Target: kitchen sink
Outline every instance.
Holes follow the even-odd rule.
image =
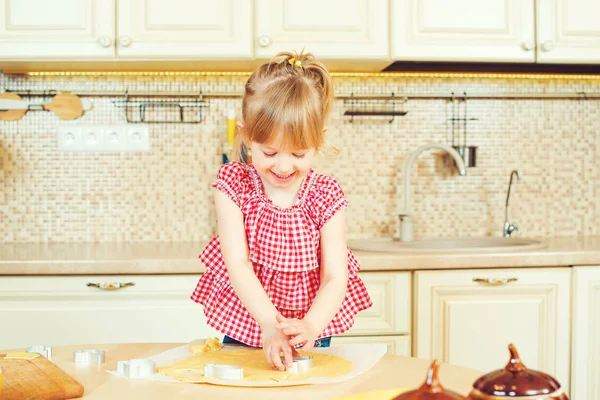
[[[546,247],[546,243],[537,240],[524,238],[484,237],[455,237],[453,238],[443,238],[417,239],[405,242],[388,238],[364,239],[348,240],[348,245],[351,250],[378,252],[411,252],[415,253],[448,252],[469,252],[526,251],[540,249]]]

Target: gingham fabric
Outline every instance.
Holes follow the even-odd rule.
[[[213,186],[226,194],[242,210],[248,242],[249,256],[255,273],[275,307],[287,318],[303,318],[308,311],[320,286],[320,228],[339,210],[347,206],[343,191],[335,179],[309,171],[298,194],[298,203],[288,208],[279,207],[264,195],[260,178],[253,166],[231,161],[221,167]],[[210,241],[199,257],[206,267],[205,271],[190,298],[203,306],[208,324],[222,333],[250,346],[260,347],[262,336],[260,327],[242,304],[231,286],[217,236]],[[370,307],[372,303],[365,287],[356,272],[361,268],[348,248],[348,283],[346,295],[339,311],[318,338],[342,334],[352,326],[357,313]]]

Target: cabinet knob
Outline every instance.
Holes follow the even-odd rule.
[[[492,277],[488,278],[482,278],[474,277],[472,282],[482,283],[490,285],[504,285],[509,283],[518,281],[518,278],[514,277],[504,278],[496,278]]]
[[[110,47],[112,43],[112,39],[108,36],[102,36],[97,39],[97,43],[102,47],[106,48]]]
[[[123,47],[128,47],[131,45],[132,41],[132,39],[128,36],[124,35],[119,37],[119,45]]]
[[[525,51],[531,51],[535,49],[535,45],[534,42],[530,41],[526,41],[521,43],[521,48]]]
[[[89,287],[94,287],[98,288],[102,290],[115,290],[127,287],[134,286],[135,286],[135,282],[127,282],[123,283],[117,282],[113,282],[95,283],[89,282],[85,285]]]
[[[271,43],[272,42],[270,37],[266,35],[261,35],[259,38],[259,45],[262,47],[266,47],[270,45]]]
[[[544,41],[541,45],[541,47],[542,51],[547,52],[553,49],[554,47],[554,43],[551,41]]]

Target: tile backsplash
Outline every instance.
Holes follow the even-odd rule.
[[[210,105],[201,124],[151,124],[151,152],[139,153],[69,153],[57,151],[56,130],[62,124],[124,124],[123,110],[113,106],[117,97],[89,97],[95,106],[77,121],[62,121],[50,112],[31,111],[18,122],[0,121],[0,240],[4,243],[45,242],[134,242],[207,240],[215,234],[216,227],[210,187],[220,165],[226,133],[225,111],[233,107],[240,114],[240,97],[208,97]],[[504,221],[506,193],[511,170],[516,169],[522,178],[511,194],[510,220],[518,225],[521,237],[600,235],[600,101],[579,99],[472,99],[467,102],[469,119],[466,144],[478,146],[477,165],[463,177],[444,165],[438,151],[427,151],[419,156],[411,172],[412,207],[416,237],[500,235]],[[330,121],[327,140],[342,151],[336,159],[319,158],[314,169],[338,178],[351,204],[347,212],[347,231],[350,238],[391,236],[397,227],[397,211],[403,208],[403,165],[414,148],[429,141],[452,142],[452,103],[442,99],[411,99],[403,106],[409,113],[390,122],[388,117],[355,117],[353,121],[342,113],[350,106],[341,99],[336,99]],[[336,94],[510,93],[551,93],[600,92],[600,79],[564,79],[492,77],[446,78],[431,76],[335,77]],[[18,90],[97,91],[242,92],[246,76],[135,76],[119,75],[89,76],[29,76],[0,74],[0,89]]]

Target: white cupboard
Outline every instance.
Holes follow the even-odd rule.
[[[537,4],[537,26],[538,34],[537,61],[541,63],[600,63],[600,1],[596,0],[539,0]]]
[[[391,0],[391,56],[393,60],[461,61],[528,62],[535,62],[535,17],[533,0],[455,0],[451,1],[441,0]]]
[[[573,288],[574,292],[573,303],[573,313],[571,381],[571,400],[600,399],[600,266],[590,267],[573,267]]]
[[[197,275],[133,276],[120,275],[116,276],[0,277],[0,349],[21,348],[36,344],[55,346],[74,344],[168,342],[188,342],[200,338],[218,335],[215,331],[207,325],[201,306],[189,299],[199,278]],[[135,283],[115,290],[102,290],[87,283],[109,286],[118,283]]]
[[[114,56],[115,10],[113,0],[0,0],[0,59],[36,60],[41,59],[105,59]]]
[[[279,51],[295,50],[299,52],[304,49],[317,57],[329,59],[368,59],[389,60],[389,13],[387,0],[290,0],[286,1],[274,0],[256,0],[256,58],[270,58]]]
[[[570,293],[571,272],[569,268],[546,269],[532,268],[528,269],[501,269],[434,271],[419,271],[415,273],[415,323],[413,333],[413,355],[418,358],[429,359],[437,358],[445,362],[487,372],[503,367],[509,360],[508,345],[513,342],[527,367],[546,372],[556,377],[567,391],[570,378]]]

